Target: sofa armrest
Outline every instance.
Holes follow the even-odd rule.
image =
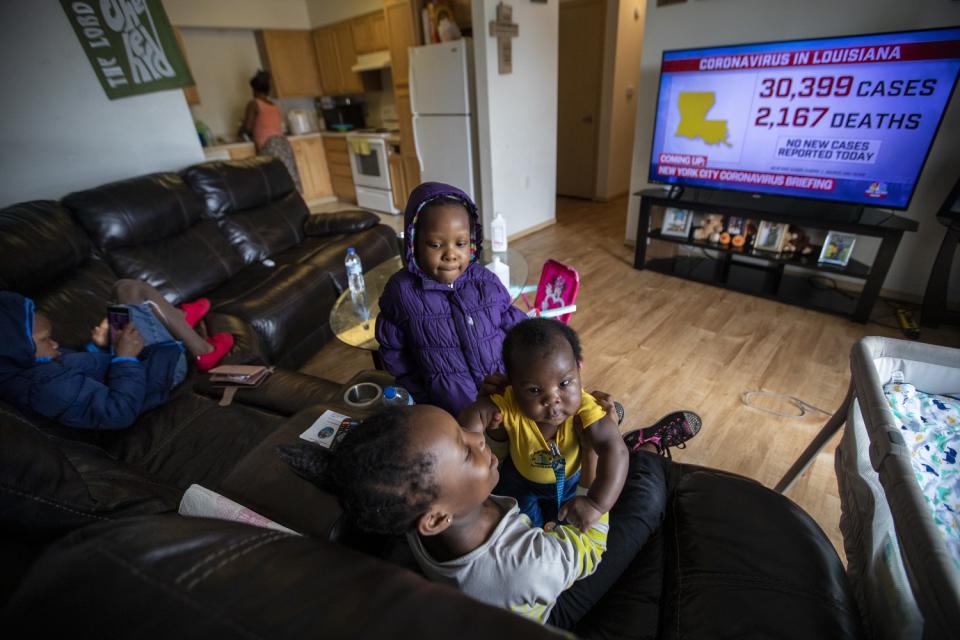
[[[37,636],[183,638],[363,638],[410,637],[418,640],[512,638],[531,640],[561,640],[570,636],[477,601],[446,585],[432,583],[413,573],[338,545],[237,523],[175,516],[152,516],[89,527],[52,547],[37,561],[4,612],[5,629],[30,629]]]
[[[312,214],[304,221],[304,232],[307,236],[316,237],[354,233],[376,226],[380,221],[377,215],[369,212],[358,210],[330,213]]]
[[[330,401],[338,396],[341,388],[340,384],[321,378],[293,371],[277,369],[258,386],[250,388],[238,387],[233,401],[287,416],[291,416],[309,406]],[[223,395],[223,387],[213,385],[208,376],[198,375],[193,387],[195,392],[218,400]]]
[[[670,638],[771,637],[796,639],[817,637],[854,640],[863,637],[858,610],[843,566],[831,542],[812,518],[787,498],[750,479],[716,470],[683,465],[665,518],[664,594],[675,594],[662,603],[660,629],[671,629]]]

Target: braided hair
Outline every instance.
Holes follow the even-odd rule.
[[[508,374],[513,364],[513,359],[516,353],[522,350],[531,348],[543,351],[550,346],[555,337],[559,336],[566,340],[571,348],[576,362],[580,362],[582,358],[582,350],[578,335],[571,327],[557,320],[548,318],[532,318],[523,320],[509,330],[504,340],[502,353],[504,365]]]
[[[396,408],[370,416],[358,427],[350,430],[335,449],[327,449],[311,444],[281,445],[277,448],[281,458],[299,474],[322,489],[335,495],[341,507],[356,523],[359,528],[369,532],[390,535],[402,534],[414,528],[418,519],[439,496],[439,485],[435,476],[435,461],[431,455],[411,448],[409,440],[412,426],[409,408]]]

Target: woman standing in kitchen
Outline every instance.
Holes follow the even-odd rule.
[[[254,97],[247,104],[243,123],[240,130],[241,135],[245,134],[253,139],[258,154],[276,157],[285,165],[298,191],[302,194],[302,188],[292,148],[289,142],[283,134],[281,108],[269,98],[271,80],[269,72],[260,70],[249,80]]]

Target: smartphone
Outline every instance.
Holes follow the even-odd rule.
[[[114,336],[130,323],[130,313],[127,307],[116,305],[109,305],[107,311],[107,318],[109,327],[110,327],[112,336]]]

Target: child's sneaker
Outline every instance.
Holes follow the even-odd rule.
[[[226,332],[222,332],[205,338],[205,340],[213,346],[213,350],[207,353],[196,356],[196,361],[198,370],[203,371],[208,371],[217,365],[229,352],[234,344],[234,339],[231,333]]]
[[[632,431],[624,435],[624,440],[631,452],[639,450],[642,445],[650,443],[656,446],[658,454],[670,457],[670,447],[685,448],[685,442],[696,435],[700,430],[702,423],[701,418],[695,413],[688,411],[677,411],[664,416],[653,425],[646,428]]]

